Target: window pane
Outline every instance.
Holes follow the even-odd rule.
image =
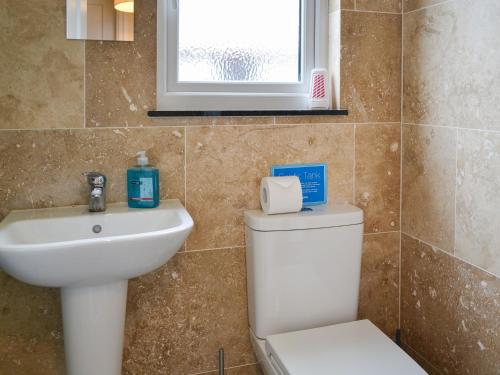
[[[179,0],[179,45],[178,78],[180,82],[216,82],[295,83],[300,82],[300,0]]]

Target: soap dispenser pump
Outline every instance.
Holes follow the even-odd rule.
[[[158,169],[150,165],[145,151],[140,151],[136,154],[137,158],[137,166],[128,169],[127,174],[128,200],[128,206],[132,208],[153,208],[159,206],[159,173]]]

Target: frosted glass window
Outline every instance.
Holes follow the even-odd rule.
[[[178,82],[239,83],[296,83],[301,81],[301,0],[179,0],[178,47]]]

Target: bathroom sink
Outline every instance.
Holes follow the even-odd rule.
[[[96,285],[136,277],[149,272],[165,263],[179,250],[193,226],[192,219],[178,200],[166,200],[156,209],[129,209],[125,203],[108,205],[107,211],[100,213],[89,213],[86,206],[12,211],[0,225],[0,267],[15,278],[30,284],[48,287],[58,287]]]
[[[165,200],[155,209],[129,209],[125,203],[109,204],[106,212],[90,213],[87,206],[12,211],[0,224],[0,268],[21,281],[42,287],[60,287],[63,314],[64,339],[67,375],[121,375],[122,354],[128,280],[147,273],[166,263],[182,246],[193,226],[193,220],[179,200]]]

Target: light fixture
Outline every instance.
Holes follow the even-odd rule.
[[[114,0],[114,8],[118,11],[129,13],[134,13],[134,1],[132,0]]]

